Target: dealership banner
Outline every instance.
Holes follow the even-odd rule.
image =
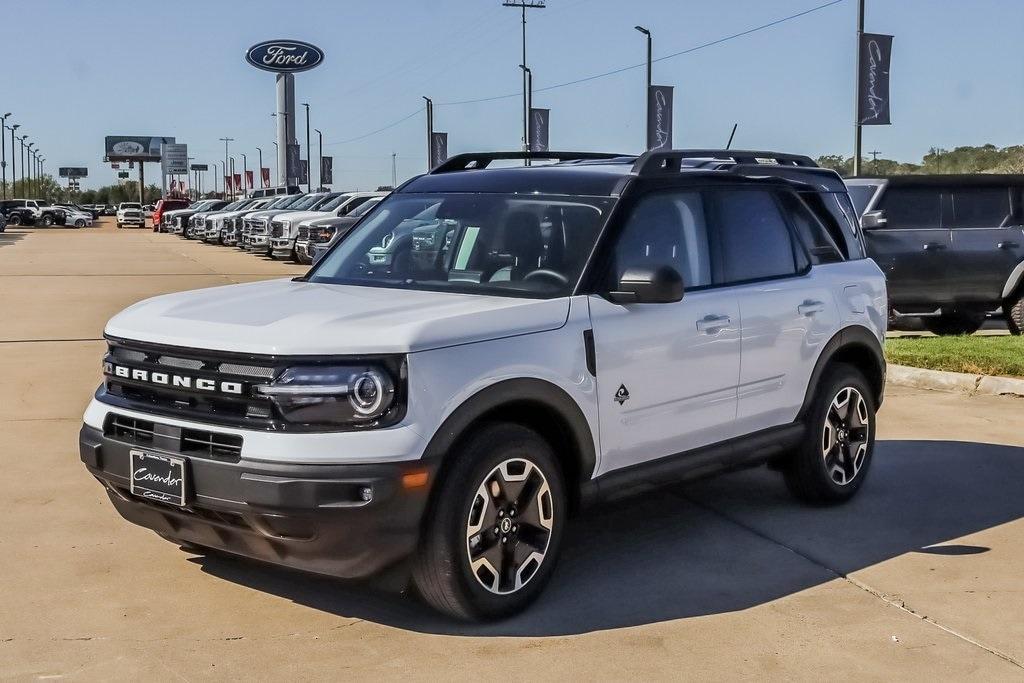
[[[445,132],[434,132],[431,136],[431,154],[430,167],[433,168],[447,160],[448,156],[447,148],[448,144],[448,134]]]
[[[309,167],[308,160],[304,159],[299,159],[299,171],[298,184],[305,184],[309,183]]]
[[[246,179],[246,183],[247,189],[253,189],[254,185],[254,171],[247,170],[245,171]]]
[[[299,174],[300,148],[298,144],[288,144],[286,148],[286,176],[289,183],[295,180]]]
[[[321,157],[320,180],[320,185],[329,185],[333,184],[333,157]]]
[[[242,190],[242,178],[240,173],[234,173],[233,176],[233,187],[237,190]]]
[[[226,174],[224,177],[224,182],[225,192],[230,192],[234,189],[232,187],[231,176]]]
[[[859,67],[858,124],[863,125],[890,125],[890,68],[892,41],[893,37],[889,35],[863,33],[861,37],[859,48]]]
[[[105,160],[112,161],[159,161],[161,157],[161,147],[166,144],[175,144],[175,137],[135,136],[105,136]]]
[[[550,109],[534,108],[530,110],[530,139],[529,150],[536,152],[544,152],[549,150],[549,123]]]
[[[674,86],[650,85],[648,93],[647,150],[672,150],[673,122],[673,106]]]
[[[261,179],[262,187],[270,187],[270,167],[261,167]]]

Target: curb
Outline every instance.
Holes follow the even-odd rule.
[[[954,391],[977,395],[1006,395],[1024,397],[1024,379],[933,370],[907,366],[889,364],[887,370],[887,381],[893,385],[944,391]]]

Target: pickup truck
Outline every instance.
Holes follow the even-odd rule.
[[[126,226],[133,227],[145,227],[145,217],[141,203],[136,202],[123,202],[118,205],[116,216],[116,223],[118,228],[122,228]]]

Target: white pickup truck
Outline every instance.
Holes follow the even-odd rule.
[[[116,216],[116,223],[118,228],[128,227],[145,227],[145,217],[141,203],[136,202],[123,202],[118,205]]]

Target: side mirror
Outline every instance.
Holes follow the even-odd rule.
[[[887,223],[884,210],[877,210],[865,213],[861,219],[861,226],[863,230],[868,230],[885,227]]]
[[[681,301],[684,293],[684,284],[682,276],[671,266],[654,267],[640,266],[627,268],[621,276],[616,290],[608,293],[608,299],[617,304],[643,303],[671,303]]]

